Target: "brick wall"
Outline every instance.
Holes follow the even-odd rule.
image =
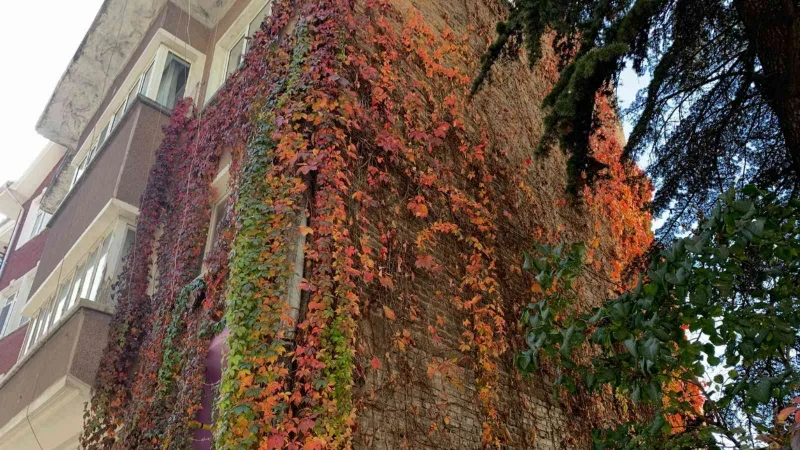
[[[0,377],[8,372],[14,365],[17,361],[20,353],[21,348],[24,342],[28,326],[27,322],[26,324],[20,327],[16,330],[0,340]]]
[[[459,273],[470,250],[462,241],[442,239],[437,244],[434,257],[444,269],[436,274],[410,267],[394,273],[394,289],[372,288],[361,296],[368,302],[362,313],[357,340],[359,362],[355,393],[358,409],[355,449],[440,449],[469,450],[482,448],[482,423],[488,420],[478,398],[474,354],[460,350],[469,315],[450,299],[458,295]],[[511,349],[501,359],[498,387],[498,413],[503,432],[503,448],[552,450],[566,448],[588,448],[586,441],[576,445],[569,431],[573,426],[565,409],[553,395],[552,376],[544,373],[522,380],[513,365],[514,349],[522,346],[523,331],[516,326],[522,308],[533,298],[530,292],[531,279],[519,272],[522,253],[533,246],[533,230],[542,229],[545,235],[562,242],[589,241],[596,218],[603,224],[608,219],[593,217],[582,205],[568,201],[566,193],[566,155],[556,149],[546,155],[534,155],[542,129],[543,112],[540,105],[553,80],[553,74],[541,65],[529,71],[526,61],[511,58],[494,68],[493,82],[485,86],[472,101],[472,105],[485,122],[492,150],[506,153],[505,170],[518,171],[536,199],[533,203],[505,197],[511,217],[499,226],[495,247],[499,264],[496,268]],[[426,25],[439,37],[449,28],[459,37],[468,34],[473,60],[459,69],[474,75],[480,56],[494,36],[494,26],[505,14],[499,3],[489,0],[394,0],[389,2],[397,15],[390,18],[399,31],[412,13],[420,12]],[[403,207],[393,210],[393,205],[405,205],[406,198],[389,193],[376,200],[387,207],[370,221],[394,224],[400,233],[393,240],[411,245],[422,227]],[[602,300],[611,286],[604,274],[583,277],[585,307]],[[402,83],[428,82],[413,68],[406,69],[409,78]],[[615,243],[604,241],[598,252],[600,260]],[[396,314],[397,320],[388,320],[381,306],[388,305]],[[405,257],[411,250],[403,247],[392,250]],[[396,183],[402,193],[403,174],[397,174]],[[377,243],[380,235],[375,229],[369,239]],[[379,368],[372,367],[372,357],[378,358]]]

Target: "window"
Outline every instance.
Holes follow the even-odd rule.
[[[40,209],[37,213],[36,217],[31,233],[30,237],[32,238],[38,235],[44,228],[48,222],[51,216],[50,214]]]
[[[233,45],[228,54],[228,58],[225,76],[226,79],[240,67],[244,60],[244,55],[246,51],[247,43],[246,35],[242,35],[240,39]]]
[[[44,196],[46,191],[44,191],[30,201],[30,205],[24,217],[24,219],[20,224],[20,229],[18,238],[15,244],[15,249],[18,249],[27,244],[32,239],[38,235],[47,225],[51,215],[41,209],[41,201]],[[0,258],[2,258],[2,252],[0,252]]]
[[[114,114],[112,118],[112,123],[111,128],[112,130],[118,125],[121,120],[124,113],[125,112],[126,102],[123,102],[123,103]]]
[[[71,186],[71,187],[74,186],[81,177],[86,168],[86,166],[88,162],[88,158],[84,158],[76,169]]]
[[[229,195],[227,194],[215,204],[212,214],[212,220],[211,227],[209,231],[211,238],[210,245],[213,246],[219,236],[221,229],[222,222],[226,214]]]
[[[70,289],[70,279],[61,285],[58,291],[55,303],[55,309],[54,314],[53,323],[57,323],[64,314],[66,313],[67,309],[66,307]]]
[[[223,82],[234,72],[239,68],[244,61],[244,57],[248,49],[249,43],[249,39],[260,29],[260,25],[271,12],[271,2],[267,2],[251,21],[245,25],[243,29],[233,43],[227,50],[227,56],[225,66],[225,70]]]
[[[84,278],[86,272],[86,268],[85,264],[81,264],[76,271],[76,274],[73,280],[67,310],[71,309],[77,302],[79,293],[81,288],[81,284]]]
[[[7,331],[7,326],[10,320],[10,317],[13,311],[14,304],[16,299],[17,293],[15,292],[6,300],[5,304],[0,312],[0,337],[4,336],[8,330]]]
[[[137,91],[138,94],[142,94],[146,95],[155,63],[153,61],[149,66],[143,74],[140,79]]]
[[[89,299],[90,290],[92,285],[92,281],[95,275],[98,259],[99,250],[94,250],[91,254],[89,258],[85,276],[84,281],[82,285],[81,292],[81,298]]]
[[[106,140],[108,136],[109,128],[111,124],[112,123],[107,123],[104,127],[100,132],[98,138],[98,142],[96,148],[97,148],[101,147]]]
[[[91,282],[91,287],[89,293],[88,299],[94,301],[97,299],[97,295],[105,274],[105,270],[107,263],[109,249],[111,241],[111,234],[105,240],[102,247],[99,250],[99,260],[98,260],[93,280]]]
[[[54,293],[32,318],[33,322],[29,329],[28,340],[24,347],[25,354],[62,319],[78,304],[81,299],[96,301],[101,292],[109,261],[113,239],[116,234],[110,233],[90,251],[87,257],[79,264],[74,272],[60,283]],[[135,232],[128,230],[122,245],[131,245],[126,244]]]
[[[51,297],[45,305],[40,312],[40,318],[41,324],[39,334],[36,339],[41,339],[48,331],[50,327],[51,320],[53,309],[53,298]]]
[[[188,79],[190,64],[170,52],[168,54],[162,75],[156,101],[167,108],[172,109],[179,99],[183,97]]]
[[[39,325],[39,318],[38,314],[34,317],[32,325],[28,328],[28,335],[23,354],[26,354],[29,350],[34,344],[36,340],[36,337]]]
[[[119,257],[120,264],[117,264],[114,276],[118,275],[121,272],[123,264],[122,264],[126,259],[131,251],[135,242],[135,230],[131,228],[127,228],[121,251]]]

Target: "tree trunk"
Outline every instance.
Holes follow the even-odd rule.
[[[790,154],[794,172],[800,179],[800,0],[736,0],[736,6],[751,45],[755,47],[756,54],[763,69],[764,78],[759,81],[759,88],[776,114]]]

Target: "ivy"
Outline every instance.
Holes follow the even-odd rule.
[[[143,196],[135,246],[122,273],[116,295],[122,305],[114,319],[107,358],[102,362],[82,441],[84,448],[188,448],[197,429],[208,344],[226,326],[228,353],[213,413],[215,448],[338,449],[352,447],[357,408],[365,402],[365,392],[358,392],[366,364],[411,384],[411,375],[400,373],[418,347],[421,311],[417,301],[421,280],[437,287],[431,298],[454,311],[454,318],[437,318],[426,328],[435,344],[446,320],[456,319],[453,353],[440,363],[414,368],[430,377],[464,368],[474,373],[482,446],[491,449],[510,445],[502,384],[516,344],[507,319],[521,307],[507,281],[522,285],[522,270],[502,257],[523,236],[536,236],[552,243],[574,231],[539,218],[567,208],[566,200],[535,190],[530,165],[495,141],[489,121],[468,102],[471,62],[476,52],[468,38],[448,29],[435,32],[415,9],[403,12],[385,1],[321,0],[301,3],[285,0],[274,3],[272,15],[252,39],[244,64],[201,112],[188,101],[176,107]],[[586,258],[617,261],[618,266],[600,267],[604,289],[625,281],[621,268],[640,255],[651,237],[641,207],[650,194],[648,183],[628,183],[641,174],[631,167],[611,164],[580,224],[595,222],[589,237],[598,240],[611,228],[611,239],[586,247]],[[214,194],[211,184],[224,150],[232,154],[230,197],[221,234],[203,258]],[[381,320],[393,347],[383,355],[368,354],[359,332],[365,320]],[[304,256],[300,314],[287,306],[295,278],[298,249]],[[597,152],[613,160],[623,148],[610,137],[596,142]],[[554,62],[547,60],[541,77],[552,82]],[[150,265],[155,254],[157,274],[150,284]],[[201,290],[206,294],[203,302],[188,301]],[[400,390],[409,386],[398,382],[388,387]]]

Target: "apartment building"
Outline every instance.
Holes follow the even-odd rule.
[[[0,213],[7,218],[0,226],[0,245],[4,249],[0,273],[0,338],[6,337],[28,321],[21,313],[24,305],[28,298],[38,262],[48,234],[46,227],[50,214],[42,208],[41,202],[46,194],[48,186],[64,157],[66,149],[58,144],[48,143],[38,154],[32,163],[18,180],[6,183],[0,190]]]
[[[15,327],[26,322],[18,361],[0,382],[0,449],[65,449],[77,447],[84,408],[106,340],[114,307],[111,290],[127,249],[132,245],[140,198],[172,108],[181,97],[190,96],[201,106],[212,100],[216,91],[241,64],[249,39],[270,10],[269,0],[106,0],[48,102],[35,129],[53,143],[32,167],[31,178],[6,187],[0,194],[0,212],[12,219],[0,225],[0,241],[15,252],[8,252],[9,268],[0,277],[0,299],[5,321]],[[26,247],[38,249],[36,264],[24,251]],[[12,258],[27,263],[12,271]],[[218,184],[223,187],[226,170],[222,167]]]

